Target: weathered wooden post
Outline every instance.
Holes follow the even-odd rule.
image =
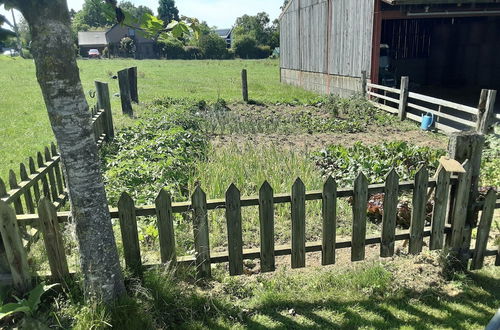
[[[133,116],[133,111],[131,101],[130,89],[129,76],[128,69],[124,69],[119,71],[118,72],[119,86],[120,90],[120,94],[122,109],[123,114],[126,114],[130,116]]]
[[[400,96],[398,112],[399,119],[402,121],[406,119],[406,111],[408,99],[409,91],[409,77],[405,76],[404,75],[401,79]]]
[[[481,92],[480,99],[478,107],[478,113],[476,126],[476,130],[478,133],[487,134],[491,126],[492,122],[497,91],[495,90],[489,90],[483,89]]]
[[[482,152],[485,140],[484,135],[473,132],[460,132],[452,134],[448,147],[449,157],[463,163],[468,159],[468,171],[470,171],[470,183],[466,184],[468,192],[460,192],[460,187],[452,188],[450,203],[450,215],[449,219],[454,219],[458,209],[455,205],[461,194],[465,193],[468,197],[463,201],[466,205],[463,210],[465,211],[465,224],[462,232],[461,247],[455,252],[460,262],[460,268],[466,269],[470,254],[471,233],[473,228],[477,226],[478,210],[477,204],[478,192],[478,187]],[[450,245],[452,236],[447,237],[447,244]]]
[[[249,101],[248,94],[248,89],[247,74],[247,70],[245,69],[243,69],[241,73],[242,81],[242,94],[244,102],[248,102]]]
[[[104,82],[95,81],[95,84],[97,93],[97,97],[98,105],[99,109],[104,109],[104,119],[105,123],[104,123],[106,131],[106,140],[111,141],[114,137],[114,131],[112,115],[111,105],[110,101],[109,88],[108,84]]]
[[[363,97],[366,97],[367,91],[367,73],[364,69],[362,72],[361,70],[361,93]]]
[[[137,67],[131,67],[128,69],[130,92],[132,102],[139,103],[138,93],[137,74]]]

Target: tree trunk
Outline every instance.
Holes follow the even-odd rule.
[[[43,94],[52,128],[59,146],[68,186],[72,213],[76,226],[76,232],[79,248],[81,268],[84,278],[86,299],[95,298],[110,301],[124,294],[125,290],[103,182],[100,167],[98,152],[91,127],[91,116],[81,83],[76,60],[76,52],[71,36],[70,18],[65,0],[3,0],[19,8],[29,24],[32,36],[32,50],[35,61],[37,78]]]

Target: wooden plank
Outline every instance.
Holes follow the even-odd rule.
[[[242,85],[242,95],[244,103],[249,101],[248,94],[248,87],[247,74],[247,70],[245,69],[243,69],[241,73]]]
[[[490,189],[485,197],[485,201],[480,221],[477,232],[476,242],[474,254],[472,259],[471,268],[472,270],[481,269],[484,263],[484,254],[486,250],[492,222],[495,209],[496,197],[496,193],[494,189]]]
[[[361,172],[357,177],[354,183],[353,210],[352,240],[351,257],[351,261],[359,261],[364,259],[365,255],[366,222],[367,200],[368,202],[368,185],[366,176]]]
[[[400,120],[405,120],[406,118],[407,105],[408,101],[409,85],[409,79],[407,76],[403,76],[402,78],[401,76],[400,95],[398,111],[398,116]]]
[[[455,201],[454,205],[452,223],[451,246],[454,250],[459,250],[462,245],[464,239],[463,234],[467,216],[467,207],[469,196],[469,191],[471,183],[471,166],[469,161],[466,161],[463,165],[467,172],[465,173],[460,173],[458,176],[458,185],[456,191]]]
[[[378,108],[385,111],[393,114],[397,114],[398,113],[398,109],[394,108],[393,107],[378,103],[374,101],[370,100],[369,99],[369,103]]]
[[[130,93],[131,101],[137,103],[139,103],[138,91],[137,74],[137,67],[131,67],[129,68],[128,69],[128,75],[130,87]]]
[[[197,186],[192,196],[193,220],[193,225],[195,249],[196,255],[197,277],[200,278],[211,277],[210,245],[209,242],[209,232],[206,195],[199,185]]]
[[[478,110],[472,107],[452,102],[432,97],[412,92],[409,92],[409,97],[415,99],[442,106],[450,108],[471,114],[476,115],[478,114]]]
[[[417,171],[415,178],[415,186],[412,199],[412,209],[410,229],[409,250],[409,254],[418,254],[422,251],[423,243],[423,232],[425,224],[426,216],[427,197],[428,181],[429,180],[427,167],[423,166]]]
[[[368,95],[371,96],[376,97],[376,98],[385,100],[396,104],[399,104],[400,101],[397,99],[384,95],[379,94],[374,92],[368,92]]]
[[[274,207],[273,190],[269,183],[266,180],[262,185],[259,191],[259,209],[260,231],[260,241],[261,245],[260,248],[261,272],[269,272],[275,270],[275,261],[274,248],[275,244],[274,239]]]
[[[9,173],[9,185],[11,189],[16,189],[20,187],[18,186],[16,176],[13,170],[10,170]],[[17,214],[23,214],[24,212],[21,200],[19,197],[15,197],[17,198],[14,198],[13,203],[16,213]]]
[[[243,247],[242,230],[241,201],[241,196],[240,192],[234,184],[231,184],[226,193],[226,215],[227,227],[228,243],[229,265],[230,276],[243,274]]]
[[[141,266],[142,266],[137,224],[134,202],[128,194],[123,192],[118,202],[119,220],[126,268],[130,270],[133,274],[137,275],[141,273]]]
[[[52,198],[51,198],[49,186],[46,173],[48,172],[49,168],[45,163],[44,163],[42,155],[39,151],[37,154],[37,160],[39,169],[40,169],[44,168],[44,174],[40,176],[40,179],[42,183],[42,187],[43,195],[44,196],[52,200],[53,202],[56,198],[56,196],[52,196]]]
[[[63,193],[63,191],[58,192],[56,184],[54,169],[53,167],[50,167],[48,171],[48,176],[50,185],[51,193],[52,198],[53,196],[53,201],[60,194],[58,193]],[[46,162],[50,162],[52,158],[49,150],[46,146],[44,150],[45,154],[45,160]]]
[[[61,163],[59,162],[56,164],[54,164],[54,170],[57,184],[57,188],[60,193],[62,193],[65,191],[64,182],[62,177],[61,168]],[[51,160],[55,157],[59,156],[57,149],[54,143],[51,143]]]
[[[398,189],[399,181],[399,177],[396,171],[393,168],[386,177],[386,182],[384,194],[382,228],[380,252],[380,257],[391,257],[394,253],[396,221],[398,209],[399,193]]]
[[[464,173],[466,172],[461,163],[454,159],[450,159],[450,158],[445,156],[441,156],[439,162],[442,167],[448,172],[453,173]]]
[[[33,188],[35,201],[35,205],[38,205],[38,202],[41,196],[39,187],[38,180],[34,180],[33,183]],[[29,157],[29,165],[30,173],[32,176],[37,174],[37,173],[34,160],[32,157]]]
[[[69,276],[69,271],[62,236],[59,229],[59,224],[57,220],[57,211],[51,201],[45,197],[42,197],[38,204],[38,213],[40,217],[40,229],[42,233],[47,256],[49,263],[52,275],[57,281],[62,281]]]
[[[157,225],[159,237],[160,249],[161,262],[166,263],[170,262],[175,264],[176,260],[176,250],[175,233],[173,219],[171,196],[164,188],[159,193],[155,201],[155,206],[157,221]]]
[[[24,193],[25,201],[27,212],[31,213],[35,213],[35,208],[31,192],[29,189],[26,189]],[[28,181],[29,177],[27,172],[26,167],[22,162],[20,165],[20,177],[21,181]]]
[[[133,116],[133,110],[131,102],[130,90],[130,86],[128,73],[128,69],[124,69],[119,71],[118,70],[118,75],[120,94],[122,109],[123,114],[130,115],[128,116]]]
[[[106,139],[109,141],[113,140],[114,136],[114,131],[112,111],[110,100],[109,86],[106,82],[95,81],[95,85],[96,87],[98,104],[99,108],[104,110],[105,114]]]
[[[327,265],[336,263],[335,262],[336,227],[337,195],[337,184],[333,178],[329,175],[323,187],[322,210],[322,221],[323,219],[322,228],[322,265]]]
[[[400,95],[399,94],[401,93],[400,89],[392,88],[387,86],[379,85],[371,83],[367,83],[367,86],[370,88],[383,90],[396,94]]]
[[[297,178],[293,185],[291,196],[292,199],[291,204],[291,215],[292,237],[292,244],[291,267],[294,268],[300,268],[305,267],[305,188],[304,184],[300,178]]]
[[[483,89],[481,92],[479,104],[478,108],[477,121],[475,127],[476,127],[476,131],[483,134],[487,134],[490,130],[491,126],[493,123],[493,117],[496,97],[497,91],[495,90],[489,90]]]
[[[4,249],[10,267],[14,289],[23,294],[28,292],[32,287],[30,271],[26,252],[23,245],[16,219],[16,215],[14,211],[7,203],[0,201],[0,232]]]
[[[438,174],[437,185],[434,200],[434,207],[432,217],[432,231],[430,241],[430,250],[442,249],[444,242],[444,230],[446,222],[449,202],[450,182],[450,172],[443,167],[442,166]]]
[[[410,102],[406,105],[410,108],[411,108],[427,113],[431,113],[435,115],[438,119],[441,118],[449,119],[450,120],[460,124],[463,124],[470,127],[475,127],[475,123],[471,121],[451,115],[447,114],[425,107]]]

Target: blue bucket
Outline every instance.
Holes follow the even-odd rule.
[[[421,129],[425,131],[429,130],[432,125],[433,125],[434,121],[434,115],[431,113],[427,113],[426,115],[422,115],[421,125]]]

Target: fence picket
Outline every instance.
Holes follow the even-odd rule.
[[[398,209],[397,209],[399,193],[399,177],[396,171],[393,169],[387,174],[384,192],[383,209],[382,232],[381,238],[380,255],[382,257],[391,257],[394,253],[395,237],[396,221]]]
[[[227,226],[228,244],[229,266],[230,275],[239,275],[243,274],[243,249],[242,228],[241,205],[241,196],[240,192],[234,184],[231,184],[226,193],[226,216]]]
[[[9,183],[10,189],[17,189],[19,188],[15,174],[13,170],[10,170],[9,173]],[[21,200],[18,196],[17,198],[15,198],[13,202],[16,213],[17,214],[23,214],[24,212]]]
[[[207,212],[207,203],[206,194],[198,184],[192,196],[193,220],[194,241],[195,245],[196,258],[197,274],[198,278],[211,277],[211,272],[210,247],[209,240],[209,232]]]
[[[354,182],[353,211],[352,242],[351,253],[351,261],[359,261],[365,259],[366,221],[366,217],[368,194],[368,184],[366,176],[361,171]]]
[[[262,185],[259,191],[259,209],[260,231],[260,252],[261,272],[269,272],[275,270],[275,259],[274,250],[275,246],[274,239],[274,207],[273,190],[269,183],[266,180]]]
[[[139,274],[141,271],[141,258],[139,242],[135,207],[134,202],[128,193],[123,192],[118,203],[118,208],[120,227],[126,267],[135,274]]]
[[[450,187],[450,173],[443,168],[442,167],[438,174],[437,182],[437,186],[435,191],[434,206],[432,217],[432,231],[430,239],[430,250],[442,249],[444,242],[444,229],[445,225],[449,199]]]
[[[56,181],[55,179],[55,175],[53,167],[52,167],[48,170],[48,174],[51,192],[53,200],[54,201],[58,198],[60,192],[57,191]],[[49,163],[52,159],[50,152],[47,146],[44,150],[45,156],[45,161]]]
[[[54,168],[57,186],[58,190],[61,195],[64,191],[64,185],[62,177],[61,168],[61,161],[59,161],[55,166]],[[52,158],[54,158],[59,155],[57,151],[57,149],[54,143],[51,143],[51,154]]]
[[[130,93],[131,101],[137,103],[139,103],[138,93],[137,86],[138,86],[137,81],[137,67],[130,67],[129,69],[128,67],[128,72],[130,88]]]
[[[6,196],[7,196],[7,190],[5,184],[1,178],[0,179],[0,198],[2,198]]]
[[[417,172],[415,176],[415,185],[412,200],[412,208],[410,228],[409,251],[410,254],[418,254],[422,251],[423,245],[423,234],[426,216],[427,196],[427,190],[429,177],[428,176],[428,169],[423,165]]]
[[[41,178],[42,184],[43,195],[55,202],[56,196],[51,196],[50,194],[49,183],[48,185],[47,175],[43,175]],[[39,151],[37,154],[37,160],[39,169],[40,169],[45,166],[42,155]]]
[[[33,189],[35,201],[35,205],[38,205],[38,202],[41,196],[40,192],[39,183],[37,180],[33,185]],[[30,174],[32,174],[32,175],[37,173],[34,159],[31,157],[29,157],[29,164]]]
[[[107,141],[111,141],[114,137],[114,129],[113,125],[112,112],[110,100],[109,87],[107,83],[103,82],[95,81],[95,84],[97,93],[98,105],[100,109],[104,109],[105,113],[105,116],[106,138]]]
[[[495,209],[496,199],[496,193],[494,189],[490,189],[487,194],[484,202],[484,206],[482,211],[481,218],[477,231],[475,250],[472,260],[471,267],[472,270],[480,269],[483,267],[484,259],[484,254],[487,247],[487,243]]]
[[[133,108],[132,108],[130,91],[129,76],[128,69],[125,69],[118,71],[118,75],[120,94],[122,109],[123,114],[126,114],[130,116],[133,116]]]
[[[57,217],[57,211],[55,207],[49,199],[42,197],[38,204],[38,212],[40,219],[40,229],[42,233],[49,263],[52,275],[56,280],[61,281],[69,275],[69,271],[62,237],[60,233],[58,220]]]
[[[461,248],[463,241],[464,228],[467,216],[467,207],[471,182],[471,168],[470,163],[467,159],[463,166],[466,171],[465,173],[460,173],[458,176],[458,183],[457,187],[453,213],[452,224],[451,242],[450,243],[452,249],[457,250]]]
[[[159,193],[155,201],[155,205],[160,247],[161,263],[165,263],[169,262],[176,263],[176,248],[172,209],[171,200],[171,196],[166,190],[162,189]]]
[[[322,198],[322,221],[323,219],[322,228],[322,265],[327,265],[335,263],[336,228],[337,184],[333,178],[330,175],[325,182],[323,187]]]
[[[297,178],[292,188],[291,199],[291,213],[292,235],[291,268],[298,268],[305,267],[305,188],[304,184],[300,178]]]
[[[19,230],[15,212],[7,203],[0,201],[0,232],[4,249],[10,267],[14,289],[22,293],[27,293],[30,289],[32,287],[31,278],[26,252],[23,245]]]
[[[31,192],[30,188],[29,188],[25,190],[24,194],[26,207],[28,212],[32,214],[35,213],[35,209]],[[28,181],[29,177],[25,166],[22,162],[20,165],[20,177],[21,181]]]

